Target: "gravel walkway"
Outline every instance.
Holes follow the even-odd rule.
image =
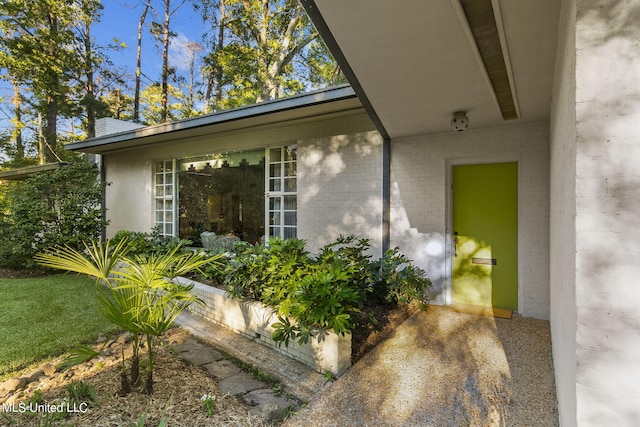
[[[430,306],[427,311],[415,314],[397,328],[391,336],[369,353],[331,386],[316,396],[305,409],[285,423],[285,427],[334,426],[338,427],[358,426],[558,426],[558,420],[551,354],[549,324],[545,321],[514,316],[511,320],[457,313],[446,307]]]

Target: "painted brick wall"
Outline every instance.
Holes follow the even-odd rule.
[[[118,230],[125,230],[149,232],[154,226],[153,217],[154,211],[152,185],[153,163],[144,152],[134,154],[128,153],[112,154],[103,156],[106,180],[110,184],[106,187],[105,200],[107,210],[106,215],[109,222],[107,229],[107,238],[112,237]]]
[[[640,352],[640,288],[637,281],[640,276],[640,165],[640,57],[638,53],[640,30],[637,19],[640,15],[640,2],[591,2],[577,1],[576,5],[575,60],[576,172],[575,176],[576,222],[576,276],[575,289],[576,321],[576,371],[577,423],[581,426],[624,425],[640,425],[640,364],[637,357]]]
[[[96,120],[95,129],[96,137],[112,134],[139,128],[144,126],[137,124],[131,122],[119,120],[111,118],[101,118]]]
[[[450,166],[454,164],[511,161],[519,161],[519,311],[525,315],[545,319],[549,319],[549,257],[549,128],[547,123],[538,123],[477,130],[468,130],[462,133],[449,133],[393,140],[391,144],[391,168],[392,172],[391,245],[398,246],[421,267],[426,270],[433,283],[431,300],[441,305],[447,302],[450,277],[450,260],[449,208]]]
[[[298,143],[298,236],[307,240],[310,250],[314,251],[340,236],[353,234],[371,239],[371,253],[377,256],[381,254],[382,194],[382,140],[379,134],[376,131],[303,140]]]
[[[351,334],[338,335],[328,330],[322,341],[313,338],[306,344],[302,345],[292,342],[287,346],[280,346],[271,337],[275,330],[271,325],[279,320],[272,310],[267,308],[259,302],[242,299],[232,299],[225,296],[225,291],[184,278],[177,278],[180,283],[194,286],[193,293],[204,301],[205,305],[193,304],[189,306],[189,311],[211,322],[224,326],[259,342],[287,356],[295,359],[311,367],[321,373],[330,372],[338,377],[351,366]]]
[[[554,366],[560,425],[565,426],[576,426],[576,324],[575,287],[576,280],[575,231],[575,192],[576,154],[575,143],[576,139],[575,92],[575,5],[573,1],[563,1],[560,20],[560,29],[555,69],[551,117],[550,208],[550,260],[551,313],[550,313]]]

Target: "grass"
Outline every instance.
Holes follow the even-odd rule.
[[[72,275],[51,275],[43,277],[24,279],[0,279],[0,381],[10,377],[12,373],[40,361],[60,355],[82,343],[86,343],[96,339],[101,334],[115,333],[117,329],[98,312],[94,298],[95,282],[87,277]]]

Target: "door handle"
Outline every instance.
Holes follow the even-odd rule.
[[[457,245],[458,241],[457,232],[454,232],[453,243],[453,256],[456,257],[457,257]]]

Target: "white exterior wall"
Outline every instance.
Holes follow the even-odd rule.
[[[372,254],[377,257],[381,255],[382,239],[382,139],[378,132],[369,132],[300,141],[298,145],[298,237],[307,240],[309,249],[313,252],[341,235],[354,235],[370,239]]]
[[[303,154],[298,156],[298,167],[304,171],[305,157],[305,147],[314,146],[322,147],[327,141],[341,141],[343,137],[330,138],[332,135],[359,134],[375,128],[363,110],[356,110],[336,115],[319,117],[262,126],[230,132],[217,133],[188,139],[175,139],[168,142],[104,155],[104,162],[106,181],[111,183],[106,190],[107,218],[110,222],[107,228],[107,238],[111,237],[120,229],[148,232],[153,228],[155,223],[154,217],[153,170],[156,161],[192,157],[221,152],[298,143]],[[350,169],[357,170],[359,166],[353,164],[353,159],[347,160],[351,155],[350,150],[360,150],[359,158],[365,161],[374,157],[362,153],[376,150],[376,131],[371,134],[365,133],[367,140],[354,140],[354,144],[344,148],[346,161],[350,163]],[[314,217],[312,221],[304,221],[298,225],[298,233],[301,238],[313,237],[318,221],[331,221],[331,217],[319,216],[314,209],[308,209],[297,216],[309,215]],[[299,184],[298,200],[309,200],[306,191],[314,191],[309,186],[305,187]],[[377,171],[372,170],[360,171],[361,174],[370,172],[379,175]],[[372,178],[378,186],[380,178]],[[368,230],[364,227],[357,230]],[[371,143],[372,147],[366,147]]]
[[[576,307],[575,303],[576,263],[575,247],[576,243],[575,224],[576,159],[575,70],[575,5],[573,1],[563,1],[559,29],[558,52],[556,58],[551,116],[550,197],[550,233],[551,237],[550,258],[551,313],[550,319],[556,388],[560,426],[576,426]]]
[[[451,267],[450,254],[450,182],[451,166],[457,164],[517,161],[519,173],[519,312],[525,315],[545,319],[549,319],[549,224],[549,128],[547,122],[476,130],[471,129],[464,132],[422,136],[391,141],[391,247],[397,246],[426,271],[433,284],[430,299],[437,304],[449,303]]]
[[[562,426],[640,425],[640,363],[640,288],[637,283],[640,276],[640,191],[640,85],[640,58],[638,52],[640,4],[631,1],[609,2],[589,2],[565,0],[563,20],[560,26],[569,30],[560,47],[560,74],[556,76],[555,124],[553,135],[553,175],[568,181],[554,187],[552,230],[571,225],[570,217],[575,216],[575,239],[569,243],[561,241],[562,236],[553,236],[554,253],[569,261],[567,266],[554,265],[552,280],[553,295],[568,300],[559,300],[553,307],[552,326],[561,422]],[[568,177],[563,167],[572,168],[575,174]],[[561,272],[562,268],[574,269],[571,273]],[[575,337],[567,337],[574,330]],[[566,337],[571,342],[561,343]],[[574,115],[575,122],[568,121]]]
[[[107,227],[106,238],[112,238],[118,230],[123,230],[149,232],[154,228],[154,211],[153,184],[152,180],[154,163],[145,153],[118,153],[103,156],[103,165],[107,184],[105,192],[106,217],[109,222]]]

